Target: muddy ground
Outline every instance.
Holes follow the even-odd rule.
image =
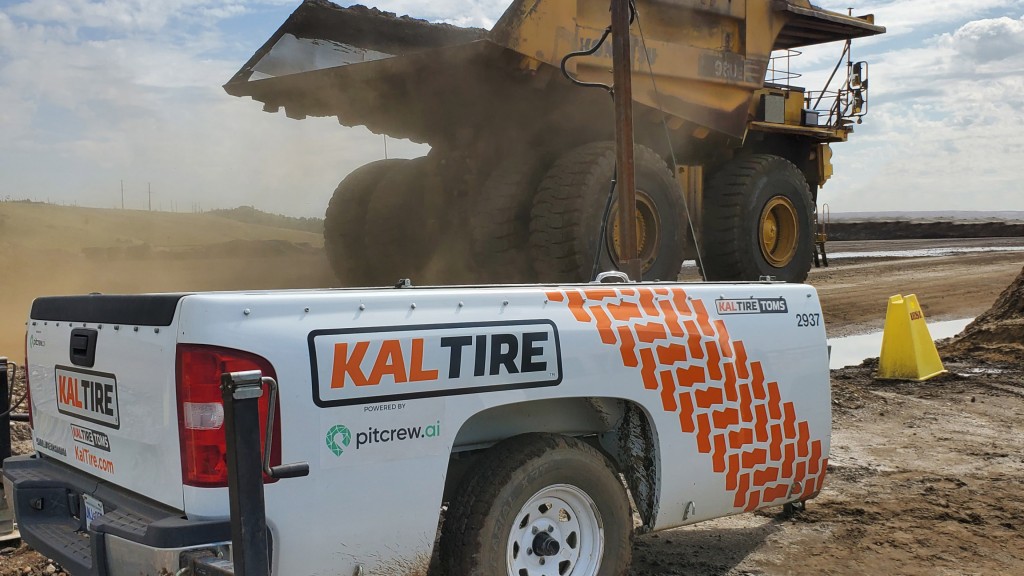
[[[962,342],[943,348],[949,374],[922,384],[876,381],[873,362],[832,372],[834,436],[826,490],[802,512],[789,517],[776,508],[637,538],[631,576],[881,574],[931,575],[1009,575],[1024,572],[1024,396],[1024,357]],[[831,268],[812,271],[810,281],[821,293],[830,337],[880,330],[889,295],[917,293],[929,320],[973,317],[989,309],[1007,286],[1020,274],[1024,253],[983,252],[927,258],[855,258],[836,260]],[[59,573],[59,568],[25,548],[0,549],[0,576]],[[894,242],[833,244],[833,252],[893,248]],[[1024,246],[1019,238],[1009,244]]]
[[[923,383],[899,383],[874,380],[875,362],[833,372],[833,444],[826,489],[801,512],[790,517],[775,509],[640,537],[635,546],[633,576],[704,575],[818,575],[822,574],[979,575],[1010,575],[1024,572],[1024,374],[1019,365],[999,365],[963,358],[945,363],[951,374]]]

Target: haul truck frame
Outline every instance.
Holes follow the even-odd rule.
[[[514,0],[490,31],[435,24],[361,7],[341,8],[324,0],[306,0],[225,86],[228,93],[261,101],[268,112],[283,110],[290,118],[336,117],[339,123],[432,145],[425,158],[381,160],[354,170],[337,187],[325,216],[325,245],[336,275],[346,285],[380,285],[410,274],[417,283],[592,281],[595,259],[606,270],[618,260],[622,236],[615,223],[618,209],[605,210],[616,159],[612,103],[604,91],[582,89],[574,83],[611,84],[612,41],[601,42],[609,23],[608,0]],[[644,279],[675,280],[684,258],[700,258],[706,280],[756,280],[766,276],[797,283],[806,279],[813,258],[817,193],[832,175],[831,144],[844,142],[868,110],[868,65],[851,59],[851,39],[884,33],[871,16],[857,17],[815,8],[806,0],[637,0],[630,35],[636,143],[636,236]],[[844,40],[844,52],[826,88],[815,92],[792,84],[800,76],[788,70],[796,48]]]

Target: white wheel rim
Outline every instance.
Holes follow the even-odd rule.
[[[507,576],[595,576],[599,571],[604,544],[603,522],[595,502],[584,492],[575,486],[560,484],[550,486],[539,491],[527,501],[517,515],[509,536],[507,548]]]

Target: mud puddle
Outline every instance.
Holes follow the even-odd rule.
[[[961,254],[998,252],[1024,252],[1024,246],[972,247],[954,247],[928,248],[905,250],[855,251],[831,253],[827,257],[832,260],[875,258],[891,259],[896,258],[916,258],[950,256]]]
[[[831,350],[830,361],[829,365],[830,369],[838,369],[858,365],[866,358],[878,357],[881,347],[883,332],[879,331],[860,335],[828,339]],[[939,340],[957,335],[972,322],[973,318],[928,323],[929,332],[934,340]]]

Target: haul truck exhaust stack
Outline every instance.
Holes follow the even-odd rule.
[[[228,93],[261,101],[266,111],[284,111],[290,118],[336,117],[343,126],[366,126],[371,132],[430,144],[431,152],[423,158],[382,160],[360,167],[340,182],[326,211],[325,244],[334,272],[346,285],[379,285],[410,276],[419,282],[582,281],[617,261],[621,240],[616,203],[608,201],[616,162],[613,103],[604,91],[581,89],[574,81],[612,85],[612,42],[599,43],[610,22],[608,0],[514,0],[491,31],[431,23],[359,6],[344,9],[324,0],[306,0],[225,86]],[[868,108],[868,64],[851,59],[850,40],[884,33],[871,16],[856,17],[816,8],[806,0],[636,0],[631,32],[636,185],[636,243],[644,279],[675,279],[683,259],[700,257],[707,280],[751,280],[766,276],[786,281],[803,282],[812,264],[817,193],[832,174],[830,144],[845,141]],[[795,86],[788,65],[797,48],[837,41],[847,42],[832,78],[821,92]],[[562,59],[585,50],[590,55]]]

